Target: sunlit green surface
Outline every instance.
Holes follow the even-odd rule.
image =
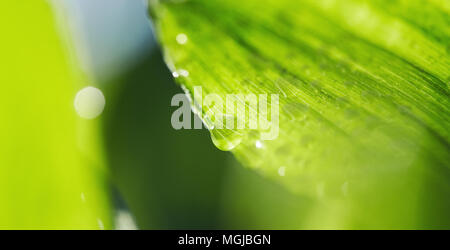
[[[77,118],[73,105],[73,100],[77,90],[88,83],[76,69],[75,63],[69,63],[69,48],[63,41],[57,29],[55,14],[47,1],[3,1],[0,5],[0,18],[2,39],[0,41],[1,60],[0,69],[0,118],[0,229],[88,229],[111,228],[111,223],[106,189],[105,176],[96,128],[96,121],[87,121]],[[67,27],[61,29],[67,31]]]
[[[169,67],[173,71],[186,70],[190,75],[178,77],[178,82],[192,92],[194,86],[201,85],[205,93],[278,93],[280,97],[280,135],[275,141],[264,141],[262,147],[255,147],[259,134],[248,130],[243,134],[241,143],[232,151],[241,163],[281,183],[293,192],[322,202],[308,218],[309,228],[450,228],[450,147],[450,107],[449,103],[450,57],[449,53],[450,15],[448,1],[361,1],[339,0],[335,1],[315,0],[298,1],[290,0],[247,1],[227,0],[192,0],[187,1],[151,1],[151,12]],[[189,40],[181,43],[175,38],[184,33]],[[280,176],[280,168],[284,169],[284,176]]]

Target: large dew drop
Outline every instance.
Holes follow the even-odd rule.
[[[225,151],[229,151],[233,149],[241,143],[243,137],[243,133],[234,130],[228,129],[213,129],[209,132],[211,133],[211,138],[214,145],[220,150]]]

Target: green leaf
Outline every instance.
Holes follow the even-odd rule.
[[[221,149],[230,149],[240,162],[270,178],[277,180],[293,192],[323,201],[324,206],[319,208],[310,225],[331,225],[344,228],[362,227],[429,228],[450,227],[450,128],[450,8],[448,1],[402,0],[395,1],[331,0],[244,0],[190,0],[186,1],[150,1],[150,11],[169,68],[194,102],[195,110],[200,111],[203,121],[207,124],[224,111],[210,108],[199,100],[211,93],[220,94],[256,93],[279,94],[280,100],[279,135],[276,140],[260,141],[261,130],[225,130],[211,129],[213,142]],[[203,86],[202,96],[193,96],[195,86]]]
[[[1,59],[0,76],[1,89],[0,98],[0,229],[87,229],[112,228],[105,178],[106,172],[103,165],[96,120],[89,121],[78,119],[73,105],[76,93],[88,80],[81,74],[68,53],[72,49],[59,33],[68,29],[57,29],[56,18],[49,1],[1,1],[0,18],[2,38],[0,42]]]

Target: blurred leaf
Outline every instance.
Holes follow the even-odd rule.
[[[322,202],[323,206],[309,217],[310,227],[356,228],[450,228],[450,146],[450,101],[449,97],[450,65],[450,9],[447,1],[403,0],[396,1],[378,0],[374,1],[354,0],[265,0],[202,0],[170,1],[152,1],[150,10],[169,67],[178,77],[176,81],[193,94],[194,86],[201,85],[204,93],[228,94],[247,93],[275,93],[280,95],[280,134],[276,140],[259,142],[260,131],[245,130],[236,140],[236,131],[210,131],[216,136],[222,136],[220,144],[241,143],[231,151],[245,165],[280,182],[295,193],[306,195]],[[208,107],[203,105],[203,119],[207,124],[218,111],[207,113]],[[198,102],[198,97],[190,95]]]
[[[96,121],[84,121],[76,118],[73,102],[76,92],[86,81],[81,73],[76,70],[76,65],[68,54],[70,48],[62,40],[55,23],[56,19],[49,1],[1,1],[0,18],[2,37],[0,44],[1,57],[0,74],[1,87],[0,98],[0,228],[17,229],[87,229],[112,228],[102,158],[99,145]]]
[[[220,222],[220,197],[221,199],[223,173],[226,166],[226,154],[215,149],[208,139],[206,130],[174,130],[170,124],[170,116],[175,107],[170,106],[171,97],[180,92],[180,88],[174,83],[159,51],[155,49],[149,52],[145,59],[120,78],[108,83],[107,95],[112,97],[108,107],[105,111],[104,127],[108,165],[111,169],[112,178],[124,200],[136,218],[139,229],[217,229]]]

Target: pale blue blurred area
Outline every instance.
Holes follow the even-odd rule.
[[[146,56],[148,51],[155,45],[152,35],[151,24],[147,12],[147,0],[64,0],[70,23],[74,30],[74,38],[76,42],[77,52],[78,56],[81,61],[83,69],[88,74],[98,83],[104,82],[121,74],[127,71]]]
[[[102,88],[106,95],[108,104],[112,107],[113,99],[108,99],[110,88],[127,80],[129,73],[148,59],[149,55],[155,48],[156,43],[153,38],[151,23],[147,13],[147,0],[52,0],[57,9],[57,15],[70,27],[64,26],[62,33],[68,33],[75,48],[75,56],[80,64],[81,68],[87,75],[87,85],[96,85]],[[113,202],[117,209],[114,217],[116,228],[121,229],[136,229],[134,216],[128,211],[128,206],[119,193],[114,183],[113,190]]]

